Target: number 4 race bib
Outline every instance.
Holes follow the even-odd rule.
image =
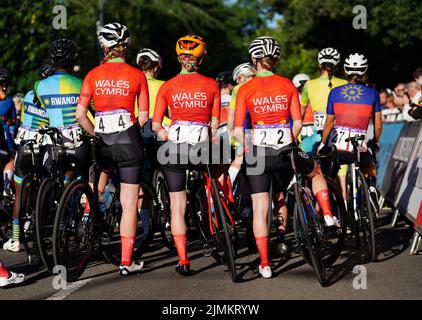
[[[43,143],[43,135],[39,134],[37,130],[32,130],[21,127],[19,129],[15,139],[15,143],[16,145],[20,145],[21,141],[26,140],[36,140],[38,145]]]
[[[95,116],[95,132],[108,134],[115,133],[127,130],[133,124],[131,120],[131,113],[126,110],[122,109],[116,109],[116,110],[101,112],[97,112]]]
[[[349,137],[362,136],[366,136],[366,131],[344,127],[334,127],[331,133],[329,138],[328,145],[329,146],[335,145],[338,150],[342,151],[353,152],[353,146],[351,142],[345,142]],[[366,142],[363,140],[359,142],[359,151],[363,152],[366,151]]]
[[[208,130],[208,126],[202,123],[188,122],[175,122],[170,128],[168,137],[171,142],[178,143],[187,143],[193,145],[199,142],[207,141],[209,135]]]
[[[291,130],[289,125],[255,125],[253,132],[253,144],[257,146],[268,147],[275,149],[279,149],[291,143],[292,141]]]

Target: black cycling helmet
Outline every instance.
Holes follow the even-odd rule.
[[[45,63],[39,68],[38,73],[42,79],[44,79],[54,74],[55,70],[54,66],[50,63]]]
[[[76,47],[73,41],[67,39],[61,38],[63,39],[58,39],[53,41],[50,46],[48,52],[50,58],[55,66],[62,67],[66,67],[73,66],[75,62],[77,56],[77,52]]]
[[[232,71],[224,71],[220,73],[219,73],[216,78],[217,83],[221,86],[226,86],[230,84],[234,84],[233,75]]]
[[[6,84],[10,83],[11,79],[11,74],[8,70],[4,68],[0,68],[0,83],[4,83]]]

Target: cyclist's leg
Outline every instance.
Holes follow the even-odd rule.
[[[14,159],[15,158],[11,157],[7,164],[4,166],[3,175],[3,195],[10,197],[13,197],[12,184],[13,177],[14,171]]]
[[[1,261],[0,262],[0,287],[4,287],[8,285],[20,283],[24,281],[25,277],[23,274],[18,274],[10,271],[3,265]]]

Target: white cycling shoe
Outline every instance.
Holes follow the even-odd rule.
[[[272,271],[270,266],[265,266],[263,269],[260,264],[259,266],[259,270],[258,268],[259,273],[262,277],[267,279],[272,277]]]
[[[133,261],[131,265],[130,266],[120,265],[119,268],[119,273],[121,276],[125,276],[138,272],[143,269],[144,263],[143,261]]]
[[[328,227],[335,227],[339,228],[341,227],[336,217],[334,216],[332,217],[328,215],[325,215],[324,217],[325,223],[327,226]]]
[[[21,246],[19,241],[17,240],[10,239],[5,243],[3,244],[3,248],[5,251],[14,252],[19,252],[21,250]]]
[[[0,287],[5,287],[9,285],[22,283],[25,279],[25,275],[23,274],[11,272],[9,278],[4,277],[0,277]]]

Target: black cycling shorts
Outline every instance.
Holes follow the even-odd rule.
[[[24,148],[24,146],[22,146],[18,145],[14,163],[14,175],[21,179],[23,179],[26,175],[30,174],[32,169],[33,169],[32,159],[32,155],[23,152]]]
[[[337,155],[340,163],[341,165],[346,164],[350,164],[354,163],[354,154],[351,152],[341,151],[337,151]],[[368,168],[369,168],[373,161],[371,153],[367,151],[365,152],[360,153],[360,160],[359,167],[364,170]]]
[[[251,194],[265,193],[270,191],[271,177],[273,178],[273,192],[276,193],[284,191],[288,186],[294,175],[290,156],[289,156],[292,151],[284,151],[286,148],[279,150],[269,148],[253,146],[251,152],[253,152],[253,159],[256,159],[256,163],[263,163],[264,169],[263,173],[255,173],[248,169],[256,169],[259,165],[250,163],[251,161],[247,159],[246,162],[246,175],[250,186]],[[315,164],[313,158],[299,149],[295,149],[293,152],[297,171],[304,175],[309,175],[314,169]],[[248,155],[245,157],[250,159],[250,155]]]
[[[138,122],[137,122],[126,130],[118,133],[106,134],[97,133],[98,136],[102,138],[105,144],[101,149],[100,154],[100,164],[105,170],[115,165],[116,165],[119,171],[119,175],[121,183],[134,184],[140,184],[141,180],[144,157],[143,141],[140,132],[140,127]]]

